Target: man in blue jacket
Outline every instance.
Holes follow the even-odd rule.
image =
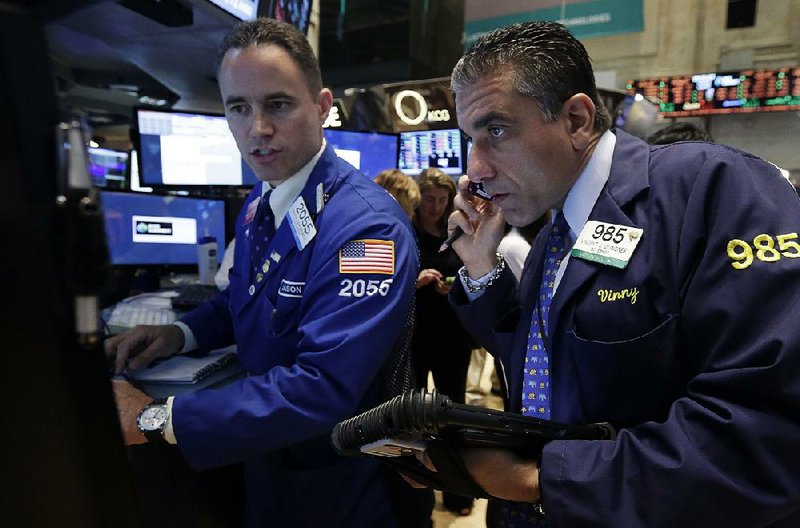
[[[430,494],[408,496],[409,487],[371,460],[338,458],[332,450],[329,431],[339,421],[380,403],[385,382],[380,371],[401,332],[412,302],[418,266],[415,241],[406,215],[387,193],[338,157],[323,140],[322,127],[332,103],[331,91],[323,89],[318,64],[304,35],[291,26],[274,20],[262,19],[241,24],[224,40],[218,77],[227,121],[243,157],[263,183],[254,187],[237,220],[235,253],[229,288],[181,319],[177,325],[141,327],[107,341],[106,350],[118,369],[140,367],[159,357],[196,348],[215,349],[235,342],[245,377],[218,390],[203,390],[155,402],[122,381],[114,385],[127,442],[160,441],[175,443],[191,466],[200,469],[244,462],[247,524],[251,526],[357,527],[430,525]]]
[[[459,125],[472,139],[468,178],[494,197],[490,205],[460,193],[449,225],[466,233],[452,244],[465,264],[461,282],[450,294],[466,326],[486,349],[503,360],[511,411],[567,423],[611,422],[619,432],[615,440],[555,440],[527,458],[502,449],[464,450],[464,461],[477,482],[491,495],[507,500],[489,522],[494,526],[605,527],[630,528],[800,526],[800,327],[797,316],[800,294],[800,201],[787,181],[769,162],[731,148],[698,141],[653,147],[621,131],[609,130],[609,119],[598,98],[591,66],[584,47],[557,23],[537,22],[511,26],[485,35],[456,65],[451,81],[455,93]],[[519,284],[495,253],[505,222],[522,227],[550,210],[553,220],[534,243]]]

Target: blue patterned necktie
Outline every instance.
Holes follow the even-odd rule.
[[[547,243],[539,297],[534,306],[527,343],[522,392],[521,414],[550,420],[550,381],[549,358],[543,338],[548,332],[548,317],[554,294],[555,277],[567,250],[567,236],[569,228],[562,212],[558,211]],[[499,506],[496,517],[489,523],[493,528],[546,527],[547,521],[535,508],[534,504],[506,502],[502,501]]]
[[[262,197],[257,207],[255,215],[251,225],[249,233],[251,248],[250,252],[251,256],[250,262],[252,275],[260,282],[259,277],[263,277],[263,273],[267,270],[262,270],[267,247],[275,231],[274,220],[271,208],[269,204],[269,198],[272,191],[267,191]]]

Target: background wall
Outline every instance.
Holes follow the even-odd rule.
[[[583,40],[598,73],[598,84],[603,87],[624,89],[628,79],[752,68],[769,68],[800,65],[800,0],[757,0],[755,26],[726,30],[728,0],[644,0],[644,32],[606,37],[591,38]],[[795,174],[800,171],[800,113],[791,111],[750,114],[725,115],[693,119],[711,133],[716,141],[743,149],[765,158]],[[653,125],[654,130],[672,121],[662,119]]]

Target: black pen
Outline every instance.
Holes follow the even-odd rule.
[[[477,182],[470,182],[468,186],[468,190],[471,194],[487,201],[491,201],[493,197],[484,191],[481,183]],[[464,233],[461,227],[457,226],[441,245],[438,251],[440,253],[444,251]]]
[[[464,233],[461,227],[457,226],[454,230],[446,239],[441,245],[438,251],[440,253],[444,251],[456,240]]]

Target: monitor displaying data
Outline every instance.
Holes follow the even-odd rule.
[[[442,130],[432,130],[400,132],[400,150],[398,160],[398,168],[407,174],[416,175],[422,170],[433,167],[441,169],[445,173],[453,175],[460,175],[464,173],[462,137],[460,130],[456,129],[446,129]]]
[[[199,237],[211,236],[216,238],[219,248],[225,248],[225,204],[223,200],[149,194],[101,191],[100,195],[108,248],[112,265],[197,265],[197,242]],[[218,260],[224,252],[218,250]]]
[[[800,110],[800,67],[786,67],[775,69],[749,70],[703,73],[689,75],[633,80],[627,82],[628,93],[638,93],[656,102],[659,106],[659,113],[665,117],[678,117],[753,112]]]
[[[398,135],[390,134],[355,131],[348,131],[326,128],[323,132],[326,141],[335,151],[339,157],[345,160],[370,178],[374,178],[380,171],[396,168],[398,156]]]
[[[128,168],[129,154],[125,151],[120,151],[106,148],[92,147],[88,147],[88,168],[94,186],[101,188],[118,189],[124,189],[126,186],[126,175]]]
[[[141,186],[184,188],[198,186],[253,186],[257,180],[251,169],[242,158],[224,116],[220,115],[189,112],[140,109],[136,110],[136,130],[135,139],[139,156],[139,174]]]

